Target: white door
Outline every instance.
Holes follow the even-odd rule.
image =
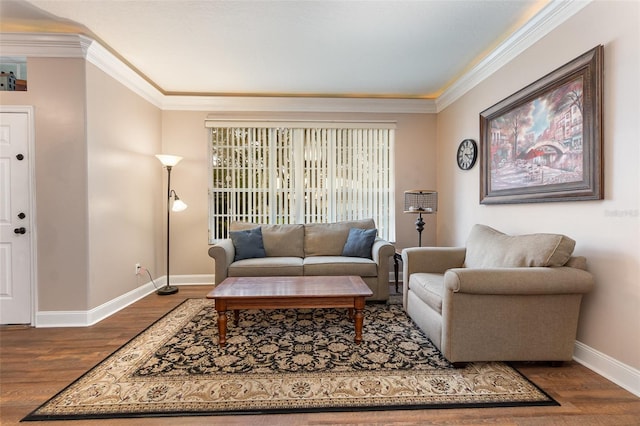
[[[30,163],[32,161],[29,142],[30,116],[27,112],[5,112],[11,108],[6,106],[0,113],[0,324],[31,324],[33,304],[32,299],[32,223],[31,198],[32,186]]]

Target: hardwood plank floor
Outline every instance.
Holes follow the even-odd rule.
[[[640,425],[640,399],[632,394],[577,363],[572,362],[556,369],[545,364],[521,363],[515,365],[519,370],[558,401],[562,405],[557,407],[533,407],[388,411],[364,412],[196,417],[168,417],[162,418],[40,422],[45,424],[94,425],[279,425],[475,425],[484,424],[517,425]],[[0,425],[15,425],[25,416],[185,299],[204,297],[211,287],[205,286],[182,286],[177,294],[169,296],[150,295],[91,327],[81,328],[50,328],[0,327]]]

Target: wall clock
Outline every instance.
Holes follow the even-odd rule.
[[[464,139],[460,144],[458,148],[457,155],[457,163],[460,169],[465,170],[469,170],[474,166],[477,159],[478,154],[478,150],[477,145],[475,141],[471,139]]]

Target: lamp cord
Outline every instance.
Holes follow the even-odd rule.
[[[143,267],[142,267],[139,269],[146,271],[147,274],[155,289],[158,290],[159,288],[155,282],[150,272],[147,268]]]

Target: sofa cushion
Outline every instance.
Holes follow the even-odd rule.
[[[302,258],[296,257],[267,257],[263,258],[255,258],[242,260],[232,263],[228,269],[228,276],[234,277],[235,276],[303,276],[303,271]]]
[[[444,282],[444,274],[426,273],[414,273],[410,275],[409,284],[409,290],[413,292],[416,296],[435,311],[442,314],[442,298]]]
[[[332,256],[313,256],[304,258],[303,263],[304,275],[316,276],[323,275],[328,275],[332,276],[341,275],[357,275],[363,277],[369,276],[373,277],[377,276],[377,265],[373,260],[364,258],[356,257]]]
[[[369,229],[375,229],[375,223],[372,218],[363,220],[338,222],[334,223],[313,223],[304,225],[304,249],[305,257],[312,256],[341,256],[344,247],[347,240],[350,228]]]
[[[258,258],[265,257],[265,253],[261,229],[257,228],[230,232],[230,237],[233,243],[235,250],[235,254],[234,261],[251,258]]]
[[[278,224],[272,225],[249,223],[251,222],[232,222],[230,226],[230,231],[249,229],[261,227],[265,253],[269,257],[279,256],[288,257],[304,257],[304,251],[303,247],[304,239],[304,226],[301,224]]]
[[[472,229],[466,244],[466,254],[464,266],[468,268],[517,267],[531,267],[540,266],[544,267],[557,266],[563,266],[569,260],[575,246],[575,241],[566,236],[558,234],[534,234],[514,236],[507,235],[487,226],[477,224]]]
[[[350,228],[347,240],[343,248],[342,256],[353,257],[372,258],[372,247],[377,235],[377,229],[368,229]]]

